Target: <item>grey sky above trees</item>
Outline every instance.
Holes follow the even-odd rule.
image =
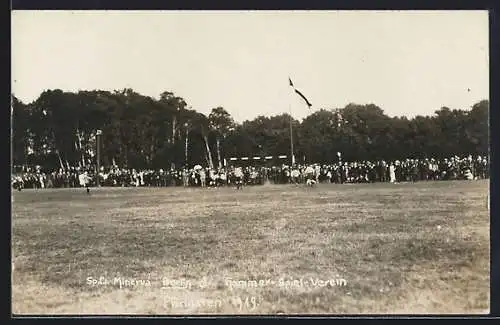
[[[69,92],[98,89],[110,91],[127,88],[156,99],[165,91],[170,91],[185,99],[189,107],[208,116],[212,108],[222,106],[238,122],[261,115],[267,116],[291,112],[295,119],[301,119],[312,113],[288,86],[288,77],[313,103],[313,109],[344,107],[350,103],[379,105],[388,116],[432,115],[439,108],[445,106],[455,109],[469,109],[480,100],[489,99],[488,16],[486,11],[404,12],[126,12],[13,11],[12,16],[12,91],[22,102],[29,103],[37,99],[45,89],[59,89]]]

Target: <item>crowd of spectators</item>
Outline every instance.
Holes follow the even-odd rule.
[[[344,162],[340,161],[328,164],[316,164],[288,166],[250,166],[242,167],[244,185],[304,183],[312,169],[315,181],[319,183],[342,183],[407,182],[470,179],[489,179],[489,162],[487,157],[460,157],[456,156],[443,159],[408,159],[392,161],[364,161]],[[138,187],[143,186],[150,187],[189,186],[212,187],[234,185],[234,170],[235,166],[210,169],[198,165],[191,168],[176,169],[142,170],[113,167],[107,168],[101,167],[99,173],[95,172],[97,168],[90,166],[86,168],[74,167],[50,171],[44,170],[37,166],[33,167],[22,167],[12,173],[12,186],[17,189],[28,188],[38,189],[43,188],[66,188],[88,186],[127,187]]]

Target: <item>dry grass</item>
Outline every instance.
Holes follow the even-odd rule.
[[[322,185],[314,189],[292,186],[268,186],[245,188],[242,192],[233,189],[135,188],[95,188],[89,197],[80,189],[27,191],[13,193],[13,312],[17,314],[266,314],[287,313],[291,314],[438,313],[487,313],[489,309],[489,240],[488,183],[484,181],[424,182],[413,184]],[[256,280],[273,281],[257,287],[229,287],[229,279],[247,281]],[[164,278],[189,281],[189,288],[162,288]],[[280,287],[280,279],[302,279],[302,286]],[[144,281],[135,285],[121,287],[112,281],[118,278]],[[112,283],[93,286],[88,284],[88,277],[108,279]],[[334,286],[319,286],[317,280],[332,280]]]

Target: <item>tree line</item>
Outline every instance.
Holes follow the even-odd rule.
[[[341,152],[343,160],[392,160],[405,158],[446,157],[457,155],[487,155],[489,146],[488,129],[489,103],[486,99],[474,104],[470,110],[454,109],[442,107],[431,116],[417,116],[413,118],[387,116],[381,108],[374,104],[350,104],[342,108],[313,110],[304,120],[298,121],[286,113],[269,117],[260,116],[238,124],[223,107],[214,107],[208,116],[190,108],[185,100],[171,92],[163,92],[158,99],[142,95],[129,88],[113,92],[97,90],[91,91],[67,92],[57,89],[44,91],[37,99],[30,103],[24,103],[12,94],[12,157],[14,165],[41,165],[50,168],[73,166],[86,166],[95,163],[96,135],[98,130],[102,131],[100,138],[101,164],[122,166],[132,168],[166,168],[198,164],[218,167],[231,157],[242,157],[290,155],[290,135],[293,140],[296,162],[310,162],[329,163],[338,161],[337,152]]]

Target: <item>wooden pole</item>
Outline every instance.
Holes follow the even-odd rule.
[[[97,168],[96,177],[96,181],[97,187],[100,187],[100,181],[99,177],[100,169],[100,140],[102,132],[101,130],[97,130],[96,137],[96,158],[97,162],[96,164]]]
[[[186,168],[188,164],[188,143],[189,133],[189,129],[187,125],[186,124],[186,128],[185,143],[185,164]]]
[[[292,166],[295,165],[294,147],[293,144],[293,118],[291,112],[291,104],[289,104],[290,120],[290,142],[291,160],[291,164]]]

